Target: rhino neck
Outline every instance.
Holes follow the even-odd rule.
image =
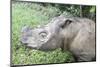
[[[66,33],[66,37],[64,34],[65,37],[63,37],[62,42],[61,48],[65,51],[66,50],[70,50],[70,47],[76,37],[77,37],[79,30],[78,30],[74,32],[69,32],[72,33],[67,35]],[[73,35],[73,33],[74,33],[74,34]]]

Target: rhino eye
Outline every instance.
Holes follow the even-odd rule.
[[[41,32],[39,35],[43,38],[45,38],[47,35],[47,33],[45,32]]]

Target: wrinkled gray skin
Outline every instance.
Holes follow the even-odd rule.
[[[66,17],[61,15],[61,16],[56,17],[51,20],[48,24],[43,26],[44,27],[40,27],[33,29],[32,29],[28,27],[23,27],[21,33],[21,42],[25,44],[28,44],[26,45],[35,49],[43,50],[47,51],[48,50],[53,50],[57,48],[62,48],[63,50],[67,50],[73,53],[73,54],[76,58],[77,61],[92,61],[94,59],[95,61],[95,22],[94,22],[91,20],[84,18],[78,18],[72,17],[74,18]]]

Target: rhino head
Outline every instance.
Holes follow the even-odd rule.
[[[68,18],[66,20],[66,17],[61,15],[61,16],[56,17],[51,20],[48,24],[41,27],[35,28],[34,29],[27,27],[23,27],[21,33],[21,42],[25,44],[30,47],[35,48],[33,49],[46,50],[52,50],[58,48],[62,48],[63,46],[63,41],[64,35],[63,37],[62,32],[66,25],[70,24],[73,20],[74,19]]]

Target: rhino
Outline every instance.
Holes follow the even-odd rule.
[[[95,22],[91,20],[86,18],[72,17],[68,17],[61,15],[56,17],[55,17],[52,19],[51,20],[48,24],[41,26],[40,26],[36,28],[31,28],[27,26],[23,27],[21,31],[21,35],[20,39],[23,44],[34,49],[45,51],[56,50],[54,49],[60,48],[65,51],[70,51],[78,62],[85,61],[95,61],[96,59],[96,45],[95,40],[96,42],[95,38],[96,40],[95,33]]]

